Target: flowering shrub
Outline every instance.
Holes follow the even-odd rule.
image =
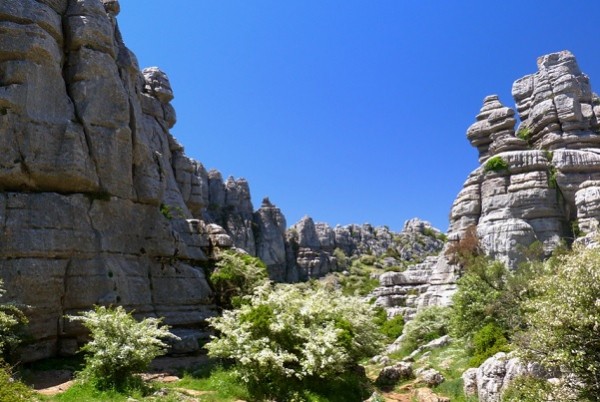
[[[21,382],[13,378],[10,367],[0,364],[0,401],[5,402],[25,402],[39,400],[35,398],[33,390],[31,389]]]
[[[533,280],[532,285],[537,294],[524,302],[525,320],[528,328],[524,335],[520,337],[519,343],[524,351],[525,357],[532,361],[538,362],[549,368],[559,368],[565,372],[574,374],[579,381],[576,387],[584,399],[598,400],[600,393],[600,249],[576,248],[572,254],[558,257],[554,272],[548,268],[549,273]],[[552,260],[545,264],[550,265]]]
[[[252,295],[246,297],[239,309],[224,312],[223,316],[210,319],[210,324],[222,334],[206,345],[210,356],[234,359],[237,370],[253,391],[273,395],[281,395],[284,387],[293,388],[294,384],[300,385],[306,380],[331,377],[343,372],[363,358],[377,352],[382,338],[374,321],[374,309],[357,297],[345,296],[339,291],[316,286],[280,285],[274,286],[269,282],[257,287]]]
[[[134,386],[138,380],[135,374],[144,371],[154,358],[165,353],[167,345],[161,339],[168,338],[177,338],[169,332],[167,326],[160,326],[160,319],[148,318],[138,322],[120,306],[114,309],[101,306],[83,313],[79,316],[69,316],[70,320],[81,321],[91,333],[92,340],[81,349],[89,354],[86,357],[86,364],[81,376],[82,380],[92,382],[97,389],[124,389]]]
[[[447,307],[433,306],[419,311],[415,317],[404,326],[404,337],[403,344],[405,348],[412,350],[431,341],[447,334],[449,329],[449,323],[451,310]]]
[[[28,321],[27,319],[17,305],[10,303],[0,303],[0,357],[5,356],[15,349],[21,340],[18,331],[20,327],[25,325]],[[3,282],[0,278],[0,298],[6,291],[2,288]]]
[[[233,251],[226,251],[219,255],[219,259],[214,270],[210,275],[209,279],[215,291],[215,296],[219,305],[228,308],[239,303],[239,298],[244,295],[250,294],[255,287],[268,279],[266,266],[259,258]]]

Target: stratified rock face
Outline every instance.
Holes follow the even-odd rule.
[[[470,175],[452,206],[449,239],[456,241],[463,236],[469,227],[475,226],[483,248],[488,254],[504,261],[511,267],[517,267],[523,249],[536,241],[541,242],[547,254],[563,241],[571,242],[577,233],[577,225],[585,234],[596,230],[600,221],[600,127],[598,121],[600,114],[600,99],[592,93],[588,77],[581,72],[573,55],[567,51],[563,51],[538,58],[538,72],[519,79],[513,85],[512,90],[521,122],[515,134],[514,111],[501,105],[496,95],[487,97],[476,122],[467,130],[467,137],[478,150],[481,166]]]
[[[8,299],[28,305],[29,334],[35,342],[24,348],[22,359],[26,361],[54,355],[59,349],[81,335],[81,329],[71,324],[63,317],[99,304],[121,304],[141,315],[163,316],[167,324],[183,327],[195,327],[213,313],[210,290],[201,267],[213,248],[231,245],[231,238],[192,215],[208,203],[207,175],[202,166],[186,158],[169,131],[175,122],[175,112],[170,104],[173,94],[167,76],[157,68],[140,71],[134,55],[124,46],[115,18],[119,11],[117,0],[20,0],[0,2],[0,187],[3,191],[0,195],[0,277],[4,280]]]

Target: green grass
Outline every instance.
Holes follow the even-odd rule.
[[[202,396],[202,401],[213,402],[218,402],[233,401],[237,399],[249,400],[249,392],[246,385],[236,374],[231,368],[224,368],[223,366],[215,364],[209,364],[193,372],[186,372],[181,380],[168,385],[172,387],[203,391],[210,391]]]

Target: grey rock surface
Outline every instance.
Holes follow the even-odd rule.
[[[205,318],[215,314],[211,291],[202,268],[208,261],[213,249],[232,242],[226,232],[216,236],[206,222],[193,219],[193,213],[205,205],[206,181],[199,166],[184,156],[169,132],[175,121],[175,113],[169,102],[173,97],[167,76],[157,68],[140,71],[135,57],[124,45],[115,18],[121,8],[116,0],[24,0],[0,2],[0,26],[4,33],[0,38],[0,160],[0,224],[3,233],[0,239],[0,274],[7,290],[6,298],[28,305],[30,343],[23,347],[22,361],[30,361],[75,349],[73,343],[85,339],[82,329],[63,318],[96,305],[120,304],[142,316],[162,316],[167,324],[183,328],[203,325]]]
[[[451,208],[449,238],[451,243],[461,241],[469,228],[475,228],[482,247],[487,254],[504,261],[512,268],[516,268],[522,259],[523,249],[535,242],[541,242],[546,257],[563,242],[570,243],[580,234],[577,228],[584,234],[595,232],[598,226],[598,182],[600,178],[600,128],[597,117],[600,110],[600,99],[592,92],[589,78],[580,71],[574,56],[568,50],[543,56],[538,59],[538,71],[515,81],[512,91],[520,121],[519,128],[515,130],[515,112],[500,104],[496,96],[487,97],[476,122],[467,130],[467,137],[478,150],[482,166],[471,173]],[[506,168],[491,169],[486,164],[492,157],[503,162]]]

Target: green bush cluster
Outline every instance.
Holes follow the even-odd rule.
[[[447,307],[433,306],[419,311],[415,317],[404,326],[404,334],[403,347],[407,350],[412,350],[433,340],[445,335],[449,333],[451,309]]]
[[[387,337],[388,340],[393,341],[399,337],[402,333],[404,328],[405,322],[403,316],[398,315],[388,319],[386,318],[381,324],[380,328],[380,332]],[[385,309],[384,312],[385,315]]]
[[[524,126],[520,128],[519,129],[516,134],[516,137],[525,141],[528,142],[531,140],[531,131],[528,127]]]
[[[486,162],[484,166],[484,171],[488,172],[490,171],[497,172],[505,170],[507,170],[509,166],[507,162],[500,156],[495,156],[490,158],[486,161]]]
[[[14,379],[10,367],[0,363],[0,402],[27,402],[35,400],[33,390],[21,382]]]
[[[474,333],[473,337],[472,356],[469,363],[473,367],[477,367],[490,357],[499,352],[508,352],[509,350],[508,341],[504,333],[503,329],[493,322],[490,322]]]

